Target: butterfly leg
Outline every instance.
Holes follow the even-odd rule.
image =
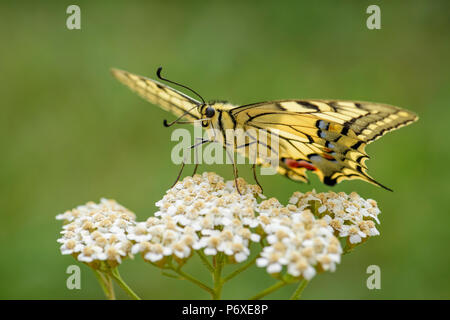
[[[171,187],[169,188],[173,188],[176,185],[180,178],[184,168],[185,164],[184,160],[181,167],[181,168],[177,177],[175,181]]]
[[[225,146],[225,149],[229,158],[232,160],[233,169],[235,184],[237,190],[240,195],[242,195],[239,188],[237,178],[238,180],[238,172],[237,167],[235,163],[234,158],[230,153],[228,149]]]
[[[196,164],[194,168],[194,170],[192,174],[192,177],[196,174],[199,164]]]
[[[196,173],[199,165],[198,162],[198,150],[197,148],[193,148],[195,149],[194,157],[194,161],[195,165],[194,170],[192,174],[192,178]]]
[[[257,184],[260,188],[261,189],[261,193],[263,193],[263,189],[257,178],[256,171],[256,163],[254,163],[252,167],[254,179]]]
[[[252,167],[254,179],[257,184],[260,188],[261,190],[261,194],[263,191],[263,189],[257,178],[256,171],[256,163],[253,163]],[[236,145],[236,149],[251,147],[250,146],[257,143],[256,141],[252,141],[252,142],[243,145],[237,146]]]
[[[201,140],[201,142],[196,144],[190,147],[193,149],[195,149],[194,158],[195,167],[193,172],[192,174],[192,178],[196,173],[199,165],[198,160],[198,149],[197,147],[203,144],[205,144],[213,141],[211,140],[204,139],[198,138],[197,139],[197,140]]]
[[[202,140],[202,141],[191,146],[190,145],[190,149],[194,149],[196,150],[195,157],[195,162],[197,162],[197,160],[196,155],[197,157],[197,150],[196,148],[201,145],[207,143],[212,142],[211,140],[203,139]],[[185,166],[185,162],[187,161],[183,161],[182,164],[181,168],[177,177],[177,178],[171,187],[172,188],[175,186],[180,179],[182,173]],[[196,172],[199,164],[197,163],[196,164],[193,175],[191,176],[195,175]]]

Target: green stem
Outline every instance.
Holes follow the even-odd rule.
[[[178,274],[171,274],[167,272],[163,271],[160,273],[163,275],[174,279],[183,280]]]
[[[224,282],[221,277],[222,270],[224,265],[224,258],[222,253],[219,253],[215,262],[215,268],[213,273],[213,277],[214,287],[212,296],[213,300],[220,300],[221,296],[221,293]]]
[[[111,300],[115,300],[116,299],[114,287],[112,279],[112,277],[108,275],[105,275],[106,279],[107,277],[107,282],[109,290],[111,294]]]
[[[354,250],[354,246],[345,246],[344,250],[343,251],[342,255],[345,255],[350,253]]]
[[[223,281],[224,283],[230,280],[250,267],[254,264],[259,256],[257,254],[256,256],[241,267],[237,269],[223,279]]]
[[[204,265],[208,268],[208,270],[212,273],[214,272],[214,268],[206,256],[201,250],[198,250],[196,251]]]
[[[95,275],[106,297],[110,300],[115,300],[115,295],[113,286],[110,278],[107,274],[103,274],[103,273],[95,269],[93,269]]]
[[[121,277],[117,268],[112,268],[110,273],[112,277],[118,284],[129,296],[135,300],[141,300],[141,299],[124,281]]]
[[[290,300],[298,300],[300,298],[303,291],[307,285],[308,283],[308,281],[304,279],[302,279],[293,294],[290,298]]]
[[[280,280],[273,285],[267,288],[251,298],[249,299],[252,300],[258,300],[267,295],[271,293],[288,284],[288,283],[283,280]]]
[[[214,290],[208,286],[201,282],[201,281],[186,273],[180,269],[176,268],[173,266],[169,266],[169,269],[173,271],[183,277],[184,279],[189,281],[195,284],[201,288],[205,290],[211,294],[213,294]]]

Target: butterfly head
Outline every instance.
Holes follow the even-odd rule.
[[[214,117],[216,113],[216,112],[215,108],[211,105],[207,104],[203,104],[198,107],[198,110],[201,116],[202,122],[202,126],[207,128]]]
[[[209,106],[207,106],[205,110],[205,116],[208,118],[212,118],[215,114],[215,109],[213,107]]]

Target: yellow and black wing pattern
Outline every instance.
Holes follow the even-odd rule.
[[[125,71],[117,69],[111,69],[113,76],[132,90],[137,93],[143,98],[148,101],[163,108],[165,110],[171,112],[177,116],[181,116],[184,115],[184,119],[193,121],[200,119],[200,115],[195,107],[201,104],[200,102],[188,96],[183,93],[161,83],[157,81]]]
[[[347,179],[361,179],[390,190],[376,181],[368,175],[365,161],[369,158],[365,151],[365,146],[386,133],[416,121],[418,118],[414,113],[394,106],[377,103],[339,100],[281,100],[236,106],[226,103],[216,103],[206,104],[216,110],[220,117],[216,119],[219,129],[242,129],[246,131],[253,129],[262,129],[269,135],[273,133],[279,136],[279,148],[277,155],[280,161],[277,172],[293,180],[308,182],[307,171],[315,172],[322,182],[328,185],[333,185]],[[202,119],[199,107],[202,103],[174,89],[154,80],[117,69],[112,69],[112,74],[121,82],[150,102],[190,121]],[[264,144],[258,138],[258,148],[272,149],[270,145]],[[264,165],[264,159],[257,158],[257,163]],[[236,150],[240,153],[248,150]]]
[[[411,112],[393,106],[377,103],[334,100],[283,100],[279,101],[265,102],[236,107],[229,111],[235,122],[239,124],[246,130],[251,128],[262,129],[279,135],[279,150],[280,164],[277,171],[293,180],[308,182],[306,171],[310,170],[317,174],[322,182],[328,185],[333,185],[347,179],[361,179],[390,190],[376,181],[368,175],[365,161],[369,158],[365,151],[366,145],[377,139],[386,133],[416,121],[418,117]]]

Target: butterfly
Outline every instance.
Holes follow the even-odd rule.
[[[277,155],[279,159],[276,171],[294,181],[308,182],[307,172],[310,171],[316,174],[323,183],[332,186],[345,180],[360,179],[391,191],[392,190],[378,182],[368,175],[365,162],[369,159],[365,147],[385,134],[418,120],[418,116],[411,112],[394,106],[378,103],[341,100],[283,100],[262,102],[238,106],[225,102],[216,102],[206,103],[198,93],[188,87],[162,77],[160,67],[156,73],[159,79],[184,87],[199,96],[201,102],[158,81],[117,69],[111,69],[113,76],[151,103],[157,105],[179,117],[178,119],[170,123],[164,120],[165,127],[178,123],[192,123],[200,120],[205,128],[214,128],[224,132],[228,129],[240,129],[246,132],[252,129],[265,130],[269,133],[278,134],[279,140]],[[270,148],[272,147],[257,140],[258,148]],[[263,159],[257,158],[255,164],[263,164]],[[255,171],[255,165],[253,165],[254,177],[259,186]],[[234,164],[235,179],[237,179],[237,170]]]

